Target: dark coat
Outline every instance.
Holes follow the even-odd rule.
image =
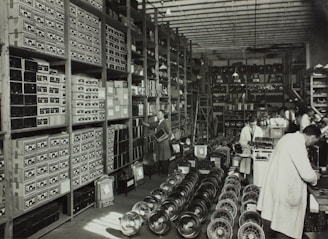
[[[172,134],[170,126],[167,120],[164,119],[160,124],[157,122],[152,123],[150,126],[150,127],[155,129],[156,132],[162,129],[163,129],[167,132],[169,137],[163,141],[161,142],[157,142],[156,145],[156,159],[161,161],[165,161],[170,159],[171,157],[170,139]]]

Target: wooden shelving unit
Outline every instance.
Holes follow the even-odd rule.
[[[306,77],[305,82],[305,97],[307,104],[311,106],[316,111],[322,115],[326,115],[327,114],[328,106],[328,76],[324,74],[316,74],[318,75],[310,74],[312,75]]]
[[[74,197],[75,193],[86,186],[90,186],[102,175],[96,175],[88,181],[75,185],[76,162],[72,160],[75,156],[76,144],[75,140],[76,132],[101,129],[102,149],[101,161],[102,173],[117,176],[121,171],[135,162],[143,159],[143,152],[148,150],[147,144],[151,143],[152,133],[147,130],[134,138],[135,124],[136,120],[140,129],[142,120],[148,122],[154,120],[155,112],[165,104],[170,122],[174,117],[176,127],[188,134],[181,121],[192,118],[187,104],[188,96],[187,81],[190,75],[188,70],[189,52],[190,45],[186,38],[169,28],[169,23],[165,27],[165,31],[160,30],[157,20],[158,10],[154,9],[154,19],[150,20],[146,12],[146,0],[142,2],[138,9],[131,7],[131,0],[126,0],[126,6],[118,6],[118,11],[126,17],[124,22],[118,20],[107,14],[106,1],[102,2],[102,7],[94,6],[83,0],[71,0],[69,1],[59,1],[57,6],[48,5],[60,13],[62,25],[62,46],[57,42],[48,42],[63,47],[62,55],[46,52],[45,50],[26,48],[9,40],[9,15],[14,11],[8,11],[7,1],[0,1],[0,31],[0,37],[2,45],[0,72],[2,76],[1,81],[1,125],[0,138],[5,165],[5,178],[10,179],[4,181],[5,192],[5,215],[0,218],[0,224],[4,225],[4,238],[13,238],[13,229],[14,221],[50,203],[54,202],[67,207],[67,212],[60,211],[59,219],[55,222],[30,236],[30,238],[36,238],[70,220],[95,204],[91,204],[77,213],[73,213]],[[68,190],[25,210],[17,210],[14,201],[17,196],[14,192],[13,186],[14,180],[13,149],[12,144],[13,140],[31,137],[51,137],[57,134],[67,134],[69,185]],[[60,73],[63,80],[62,91],[66,101],[63,105],[64,113],[60,123],[49,124],[44,126],[12,128],[10,59],[12,55],[25,59],[36,58],[49,63],[50,68]],[[99,102],[103,101],[104,118],[99,118],[76,121],[77,106],[76,95],[80,88],[76,86],[76,74],[81,78],[98,79],[96,88],[99,92]],[[112,94],[110,85],[121,80],[126,87],[128,94],[126,114],[113,118],[109,117],[111,109],[115,106],[109,100]],[[128,143],[128,150],[118,159],[108,151],[109,140],[108,131],[123,135],[124,140],[114,139],[117,144],[124,142]],[[117,65],[109,63],[111,51],[110,46],[112,40],[121,48],[117,51],[125,56],[117,59]],[[167,67],[167,76],[165,81],[160,80],[160,63],[164,60]],[[143,112],[139,115],[133,115],[133,104],[136,100],[143,105]],[[143,84],[144,90],[143,94],[132,95],[132,89],[138,84]],[[142,74],[136,72],[131,68],[132,64],[140,64],[143,70]],[[175,52],[171,52],[172,37],[178,39]],[[171,87],[182,91],[182,94],[171,97]],[[159,83],[167,88],[167,94],[162,95],[159,91]],[[107,37],[110,30],[117,33],[117,39]],[[83,24],[88,19],[100,22],[92,24]],[[86,58],[88,49],[92,51],[93,58]],[[176,111],[172,112],[172,101],[178,106]],[[140,147],[140,154],[134,154],[135,147]],[[92,33],[88,33],[86,28],[92,25]],[[27,6],[32,11],[40,11],[32,6]],[[50,26],[44,26],[45,31],[51,31]],[[159,43],[163,40],[167,41],[165,47]],[[172,74],[182,81],[172,80]],[[148,104],[155,105],[151,113]],[[37,24],[31,20],[34,27],[42,27]],[[186,102],[183,107],[178,107],[182,101]],[[88,93],[81,91],[84,98]],[[137,49],[131,49],[135,42]],[[16,4],[29,4],[22,1]],[[143,141],[144,145],[135,145]],[[172,61],[176,62],[173,66]]]

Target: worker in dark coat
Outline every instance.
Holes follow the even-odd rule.
[[[171,157],[171,153],[170,140],[172,136],[171,128],[170,127],[169,123],[165,118],[165,113],[163,110],[159,110],[157,114],[158,119],[159,120],[150,124],[146,123],[142,124],[155,130],[155,134],[163,129],[165,130],[166,136],[160,137],[162,138],[155,141],[157,141],[156,148],[156,159],[159,163],[159,173],[161,174],[168,175],[169,171],[169,160]]]

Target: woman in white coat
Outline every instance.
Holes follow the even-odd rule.
[[[307,183],[316,185],[320,175],[312,169],[310,162],[307,156],[307,152],[306,147],[314,144],[319,141],[321,133],[320,129],[316,125],[311,125],[305,128],[303,132],[297,132],[284,135],[277,144],[272,155],[265,178],[264,185],[261,189],[257,208],[261,213],[261,217],[271,223],[270,227],[274,231],[279,233],[282,238],[294,238],[298,239],[302,238],[303,227],[307,201]]]

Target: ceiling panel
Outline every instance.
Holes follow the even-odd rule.
[[[263,53],[265,47],[269,53],[271,52],[278,52],[278,47],[283,51],[287,49],[286,44],[290,47],[295,46],[299,47],[300,43],[305,43],[311,35],[314,28],[314,6],[315,8],[314,0],[206,0],[202,1],[198,0],[146,0],[146,12],[154,16],[154,8],[159,9],[158,22],[161,24],[168,24],[172,29],[177,29],[179,33],[191,40],[193,45],[193,51],[194,57],[204,52],[211,59],[226,57],[226,58],[245,57],[249,55],[253,55],[257,48]],[[170,15],[166,14],[167,8],[171,11]],[[142,0],[138,0],[140,7]]]

